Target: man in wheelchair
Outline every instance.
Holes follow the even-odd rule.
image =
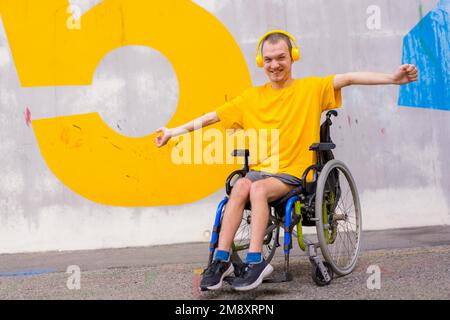
[[[405,84],[419,79],[416,67],[412,65],[403,65],[393,74],[358,72],[332,75],[325,77],[312,77],[297,79],[292,79],[292,65],[300,56],[299,48],[293,37],[285,31],[275,30],[264,35],[259,42],[257,48],[257,65],[264,68],[269,81],[266,85],[250,88],[237,97],[221,106],[214,111],[177,128],[161,128],[156,131],[161,134],[156,138],[157,147],[162,147],[173,137],[198,129],[193,125],[200,122],[202,128],[220,121],[225,128],[256,129],[268,128],[279,130],[279,149],[277,154],[270,154],[267,160],[250,167],[249,172],[234,183],[224,210],[217,247],[214,258],[205,271],[200,285],[202,289],[215,290],[221,288],[224,278],[234,274],[234,267],[230,260],[230,255],[234,238],[242,220],[244,209],[251,205],[251,237],[245,261],[245,268],[231,284],[234,289],[242,291],[256,289],[273,271],[273,267],[263,258],[262,251],[263,243],[269,220],[269,204],[282,198],[302,184],[302,176],[305,170],[316,162],[315,153],[310,151],[309,147],[320,140],[320,120],[322,112],[341,107],[341,88],[352,85]],[[278,167],[271,166],[271,157],[278,157]]]

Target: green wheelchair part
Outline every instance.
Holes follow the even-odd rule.
[[[328,225],[329,217],[329,213],[335,206],[335,192],[331,192],[328,200],[324,201],[322,213],[323,214],[324,234],[326,240],[328,244],[334,244],[337,236],[337,224],[333,221],[332,225]],[[305,205],[298,200],[295,204],[295,213],[299,219],[297,226],[297,238],[298,244],[301,250],[304,251],[306,250],[306,246],[303,238],[302,225],[302,218],[301,209]]]
[[[326,240],[328,244],[334,244],[337,234],[337,223],[333,220],[330,225],[329,222],[330,218],[329,220],[330,215],[332,217],[335,206],[335,193],[330,191],[329,198],[324,201],[322,210],[323,216],[323,221],[325,240]],[[331,215],[327,212],[331,211]]]
[[[297,225],[297,238],[298,244],[300,248],[302,251],[306,251],[306,246],[303,238],[302,225],[302,219],[301,208],[305,205],[299,201],[298,201],[296,202],[295,203],[295,213],[299,219],[299,221]]]

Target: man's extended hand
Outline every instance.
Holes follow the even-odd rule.
[[[157,147],[159,148],[167,144],[167,143],[173,135],[170,129],[166,128],[167,127],[162,127],[157,130],[156,133],[162,133],[162,135],[158,135],[155,140]]]
[[[417,81],[418,79],[418,71],[415,65],[407,64],[400,66],[398,70],[394,73],[393,78],[395,84],[401,85],[406,84]]]

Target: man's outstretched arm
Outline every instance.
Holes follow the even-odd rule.
[[[378,73],[366,72],[352,72],[343,74],[339,74],[335,76],[334,81],[334,89],[340,89],[347,86],[354,85],[384,85],[391,84],[400,85],[410,83],[418,80],[418,71],[415,65],[408,64],[400,66],[396,72],[391,74]]]
[[[155,142],[158,148],[164,146],[171,138],[208,126],[216,123],[220,121],[215,111],[204,115],[196,119],[178,127],[170,129],[165,127],[159,128],[155,133],[162,133],[162,135],[158,135]]]

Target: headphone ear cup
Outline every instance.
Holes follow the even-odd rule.
[[[256,57],[256,63],[258,67],[262,68],[264,64],[262,55],[260,54],[259,53]]]
[[[300,52],[299,48],[292,48],[292,58],[294,61],[298,61],[300,58]]]

